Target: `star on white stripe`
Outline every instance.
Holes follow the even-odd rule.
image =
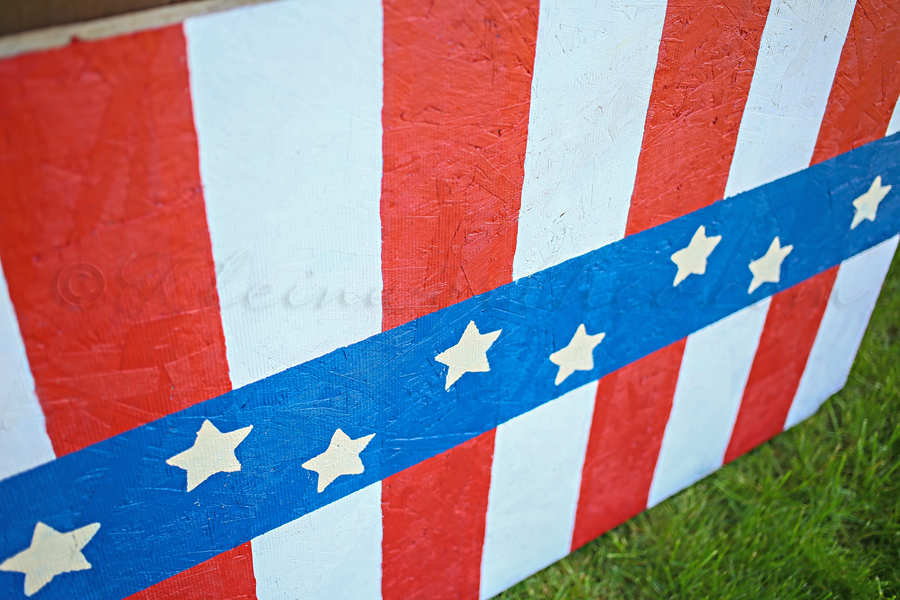
[[[760,258],[753,261],[748,265],[753,275],[748,291],[748,295],[764,283],[778,283],[780,280],[780,273],[783,260],[793,249],[792,245],[781,247],[779,237],[776,236],[773,240],[765,255]]]
[[[232,432],[222,433],[208,420],[204,420],[192,447],[168,459],[166,463],[187,471],[187,492],[191,491],[211,476],[223,472],[236,472],[241,470],[241,464],[235,456],[235,450],[243,441],[252,429],[252,425]]]
[[[852,204],[856,210],[851,225],[851,229],[855,229],[864,220],[875,221],[877,210],[880,203],[891,189],[891,185],[885,186],[881,185],[881,176],[877,176],[871,185],[869,190],[854,200]]]
[[[706,237],[705,228],[702,224],[694,234],[688,246],[674,253],[670,258],[678,267],[673,286],[677,286],[691,274],[704,275],[708,258],[714,249],[721,240],[721,236],[714,236]]]
[[[469,322],[459,342],[455,345],[437,355],[434,359],[449,367],[446,377],[445,390],[449,389],[462,375],[468,372],[489,372],[490,368],[486,355],[487,351],[499,336],[502,330],[498,330],[481,335],[473,320]]]
[[[555,379],[555,384],[558,385],[577,370],[591,371],[594,367],[594,363],[592,354],[595,347],[600,344],[605,336],[605,332],[592,335],[586,333],[585,324],[580,324],[571,341],[566,347],[551,354],[549,360],[560,367]]]
[[[318,473],[317,490],[320,493],[338,477],[342,475],[355,475],[364,473],[364,466],[359,455],[375,435],[375,433],[353,440],[338,428],[333,435],[328,448],[321,454],[303,463],[302,468]]]
[[[31,597],[58,575],[70,572],[88,570],[93,568],[81,551],[90,541],[100,528],[100,523],[93,523],[66,533],[62,533],[41,522],[36,523],[30,547],[0,563],[0,571],[25,573],[24,588],[25,595]]]

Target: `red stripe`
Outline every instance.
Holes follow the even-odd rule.
[[[384,3],[384,168],[381,215],[383,232],[384,326],[385,330],[511,281],[524,167],[531,81],[537,30],[537,0],[465,0],[440,4],[427,0],[389,0]],[[477,598],[479,591],[480,567],[493,447],[493,431],[384,481],[382,503],[384,528],[382,589],[384,598]]]
[[[648,495],[665,428],[670,412],[679,369],[686,340],[681,340],[600,379],[586,455],[591,459],[585,461],[572,544],[574,550],[646,509]]]
[[[855,9],[813,155],[812,164],[826,160],[884,136],[900,92],[900,9],[881,0],[859,0]],[[835,268],[774,296],[747,384],[726,457],[729,461],[783,430],[785,420],[797,390],[829,298],[837,272]]]
[[[803,371],[839,268],[833,267],[800,284],[773,296],[730,441],[724,459],[727,463],[781,432],[799,383],[799,375]],[[784,334],[777,324],[791,322],[789,337]]]
[[[5,132],[0,138],[0,208],[0,252],[50,436],[57,455],[63,455],[228,391],[230,387],[202,189],[182,27],[176,26],[9,59],[0,63],[0,106]],[[249,546],[232,551],[143,592],[140,597],[212,598],[214,588],[224,598],[256,596]],[[244,596],[227,595],[245,589]]]
[[[696,0],[668,3],[626,233],[637,233],[711,204],[723,196],[769,6],[768,0],[729,0],[719,4]],[[671,407],[685,344],[683,339],[600,380],[572,541],[574,549],[646,508],[653,473]]]

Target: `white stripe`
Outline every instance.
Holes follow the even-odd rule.
[[[695,333],[688,337],[673,401],[673,406],[665,432],[649,495],[648,506],[653,506],[716,470],[722,464],[769,306],[768,297]]]
[[[382,6],[374,0],[337,4],[326,0],[289,0],[188,20],[185,25],[201,165],[231,379],[235,388],[381,332],[381,236],[380,213],[382,150]],[[381,538],[380,486],[376,486],[252,541],[258,597],[352,597],[360,600],[380,598]],[[350,596],[336,590],[353,588]]]
[[[0,480],[53,460],[55,454],[46,431],[44,416],[35,392],[35,386],[4,274],[0,269],[0,383],[0,461]]]
[[[856,0],[778,0],[772,3],[764,30],[750,91],[742,119],[725,193],[729,197],[806,168],[810,162],[854,8]]]
[[[886,132],[886,136],[891,135],[900,131],[900,100],[898,100],[894,107],[890,121]]]
[[[498,427],[496,433],[481,571],[481,598],[490,598],[569,553],[580,488],[581,476],[597,389],[597,381],[570,392]]]
[[[381,331],[381,228],[380,224],[382,67],[382,8],[375,0],[346,3],[292,0],[261,5],[189,20],[185,23],[202,175],[212,247],[218,270],[218,284],[232,385],[240,387]]]
[[[286,600],[357,599],[374,597],[373,590],[381,589],[381,483],[378,482],[296,520],[256,538],[251,542],[254,558],[254,569],[257,582],[257,597],[261,600]]]
[[[805,369],[785,424],[785,429],[795,425],[812,415],[830,395],[838,391],[844,386],[898,244],[898,235],[870,249],[842,262]]]
[[[657,0],[626,5],[613,0],[549,0],[541,3],[530,111],[529,128],[513,276],[518,279],[623,238],[636,172],[667,3]]]

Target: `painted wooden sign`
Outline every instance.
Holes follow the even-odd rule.
[[[8,57],[0,62],[0,352],[0,598],[432,599],[490,597],[809,416],[843,385],[898,242],[900,219],[900,12],[887,0],[650,0],[441,0],[282,0],[193,17],[170,25]]]

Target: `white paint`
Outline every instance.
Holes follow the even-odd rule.
[[[243,441],[252,430],[252,426],[225,433],[220,432],[209,420],[204,420],[193,444],[190,448],[168,459],[165,463],[185,470],[187,475],[187,492],[191,491],[212,475],[224,472],[237,472],[241,470],[241,464],[235,456],[235,450]]]
[[[775,0],[771,5],[762,38],[753,78],[742,120],[725,194],[729,197],[806,168],[811,160],[856,0]]]
[[[884,186],[881,185],[881,176],[877,176],[867,191],[852,202],[855,209],[855,213],[851,223],[851,229],[855,229],[864,220],[874,221],[877,215],[877,208],[881,202],[892,188],[890,185]]]
[[[896,101],[889,124],[885,135],[889,136],[900,131],[900,101]]]
[[[347,3],[288,0],[187,20],[185,26],[201,168],[231,379],[236,388],[381,332],[381,242],[380,207],[382,160],[382,7],[376,0]]]
[[[378,482],[252,540],[258,600],[271,600],[371,599],[381,597],[381,554],[382,540],[381,517],[381,483]],[[261,562],[257,557],[266,557]]]
[[[341,3],[318,0],[295,0],[270,3],[187,20],[185,26],[203,183],[232,384],[238,387],[381,332],[381,266],[382,84],[383,7],[375,0]],[[361,492],[252,541],[259,598],[380,598],[381,547],[380,486]]]
[[[302,468],[318,473],[317,492],[321,493],[324,489],[338,477],[344,475],[355,475],[364,473],[364,465],[359,456],[374,436],[374,433],[353,440],[338,428],[333,435],[328,447],[324,452],[303,463]]]
[[[705,236],[705,226],[700,225],[687,246],[671,255],[671,259],[677,266],[677,272],[672,285],[677,286],[691,274],[701,275],[705,274],[708,258],[717,245],[721,240],[721,236]]]
[[[529,123],[529,130],[513,277],[518,279],[623,238],[636,173],[666,7],[664,0],[628,3],[617,0],[547,0],[541,2]]]
[[[597,381],[579,388],[499,426],[496,433],[481,571],[481,599],[489,598],[569,553],[580,488],[582,470],[590,429],[597,387]]]
[[[0,269],[0,382],[0,480],[53,460],[55,455],[51,442],[47,434],[43,412],[35,393],[35,386],[14,309],[9,294],[5,277]]]
[[[757,259],[750,262],[749,267],[752,274],[752,279],[748,289],[748,295],[764,283],[778,283],[780,280],[780,274],[783,261],[786,257],[794,249],[792,245],[782,247],[778,236],[776,236],[770,245],[765,255]]]
[[[703,329],[688,337],[674,396],[672,410],[666,428],[649,495],[648,506],[653,506],[718,469],[722,464],[764,324],[770,301],[766,298]]]
[[[32,596],[57,576],[66,573],[91,569],[92,565],[86,559],[81,551],[90,541],[100,528],[100,523],[94,523],[63,534],[41,522],[37,522],[29,548],[22,551],[0,563],[0,571],[25,573],[24,590],[26,596]]]
[[[490,368],[486,353],[499,336],[502,330],[498,330],[484,334],[480,333],[474,321],[470,321],[457,344],[436,355],[435,360],[447,366],[448,370],[446,375],[445,390],[448,390],[463,374],[471,372],[489,372]]]
[[[601,343],[605,336],[605,332],[592,335],[586,333],[585,323],[578,326],[573,337],[567,346],[551,354],[548,360],[560,367],[554,380],[557,386],[577,370],[591,371],[594,367],[593,354],[594,348]]]
[[[898,235],[876,246],[842,262],[803,374],[785,424],[785,429],[792,427],[812,415],[828,397],[841,389],[846,382],[855,357],[898,244]]]

